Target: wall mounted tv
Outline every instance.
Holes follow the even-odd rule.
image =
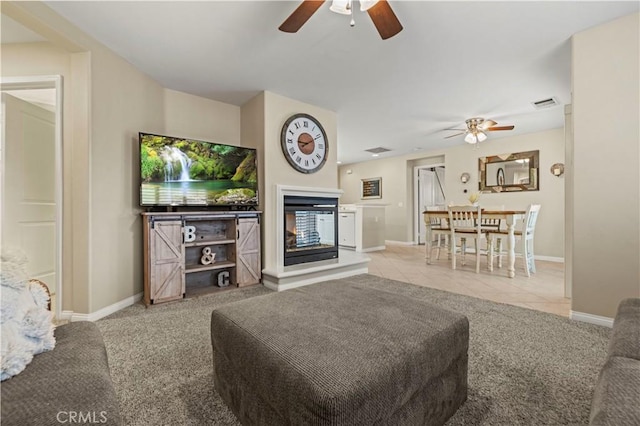
[[[255,149],[189,139],[158,135],[139,132],[140,156],[140,174],[141,178],[140,195],[140,206],[258,206],[258,193],[257,154]]]

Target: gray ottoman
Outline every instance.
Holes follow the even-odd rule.
[[[392,424],[397,425],[442,425],[467,398],[468,322],[466,316],[397,294],[343,281],[329,281],[292,290],[249,299],[226,305],[213,311],[211,329],[214,358],[214,383],[217,391],[243,424],[279,425],[284,424],[352,425]]]

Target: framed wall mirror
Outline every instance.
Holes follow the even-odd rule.
[[[504,154],[479,158],[479,191],[485,192],[539,191],[539,150]]]

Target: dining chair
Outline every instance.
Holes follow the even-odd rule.
[[[484,232],[496,230],[500,230],[502,228],[502,224],[503,220],[499,219],[483,217],[481,220],[481,224]],[[504,205],[496,206],[483,206],[483,210],[486,211],[504,210]]]
[[[516,253],[516,257],[522,257],[524,262],[524,269],[528,278],[530,274],[536,272],[534,257],[534,236],[537,219],[541,206],[540,204],[531,204],[528,209],[524,219],[522,230],[514,230],[514,235],[516,239],[521,241],[521,253]],[[502,257],[506,255],[506,252],[502,250],[502,240],[508,236],[507,230],[487,231],[489,264],[493,266],[493,258],[496,254],[498,258],[498,267],[502,268]]]
[[[450,248],[452,265],[452,269],[456,270],[456,255],[459,250],[461,256],[462,265],[465,265],[465,256],[467,249],[467,239],[473,238],[475,244],[476,266],[476,273],[480,272],[480,258],[481,254],[480,245],[481,241],[486,238],[486,234],[482,230],[481,206],[449,206],[448,210],[450,233]],[[457,243],[460,238],[460,245],[459,249]]]
[[[445,219],[430,216],[429,223],[426,223],[426,227],[427,225],[431,231],[431,249],[437,248],[437,252],[436,259],[440,259],[441,248],[446,248],[448,253],[450,253],[450,244],[449,240],[450,236],[450,229],[447,220]]]

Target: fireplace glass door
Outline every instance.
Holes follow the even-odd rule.
[[[337,199],[331,198],[285,196],[285,233],[284,237],[285,259],[285,266],[322,260],[338,258],[337,231]]]

